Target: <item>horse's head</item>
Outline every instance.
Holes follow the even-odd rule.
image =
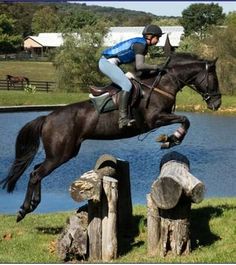
[[[181,85],[179,86],[184,86],[186,85],[190,87],[200,94],[203,98],[207,104],[208,108],[212,110],[216,110],[220,107],[221,103],[221,93],[220,93],[218,80],[216,72],[216,63],[217,59],[211,61],[207,60],[200,59],[197,55],[186,53],[178,53],[173,55],[172,59],[171,57],[170,68],[174,69],[173,71],[176,77],[179,81]]]
[[[218,80],[216,72],[216,65],[217,57],[215,60],[211,61],[206,61],[204,67],[204,68],[196,77],[194,84],[198,92],[200,93],[207,104],[208,108],[212,110],[218,110],[218,109],[221,105],[221,93],[220,93]]]

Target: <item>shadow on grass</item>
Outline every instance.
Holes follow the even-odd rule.
[[[118,243],[119,241],[118,250],[118,254],[120,255],[124,255],[131,251],[133,248],[138,247],[144,245],[144,241],[143,240],[137,241],[134,240],[140,233],[146,224],[146,218],[142,215],[135,215],[134,217],[133,215],[132,221],[128,227],[122,231],[119,231],[118,236]]]
[[[210,229],[209,223],[211,219],[213,219],[221,216],[225,210],[229,210],[236,207],[233,207],[229,205],[219,205],[217,206],[207,206],[202,208],[196,209],[192,209],[191,212],[191,238],[192,248],[193,250],[201,246],[208,246],[212,244],[216,241],[221,240],[221,237],[218,235],[213,233]]]
[[[36,227],[36,229],[39,233],[46,234],[54,235],[59,234],[63,231],[63,227]]]

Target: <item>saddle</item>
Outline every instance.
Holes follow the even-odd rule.
[[[100,113],[111,111],[119,108],[119,96],[120,96],[119,92],[121,91],[121,87],[113,83],[110,84],[103,87],[91,86],[89,88],[90,92],[89,96],[95,107]],[[132,86],[129,99],[128,106],[130,109],[135,107],[136,105],[143,96],[143,91],[141,87],[141,85],[137,80],[133,79],[131,80]]]

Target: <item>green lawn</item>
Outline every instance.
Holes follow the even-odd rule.
[[[83,100],[88,99],[88,94],[84,93],[78,93],[48,92],[50,93],[44,92],[37,92],[34,94],[29,93],[22,91],[1,91],[0,89],[0,106],[10,106],[17,105],[15,106],[24,105],[48,105],[63,104],[67,104],[77,102]]]
[[[7,74],[15,76],[25,76],[32,80],[39,81],[37,80],[44,81],[56,81],[55,73],[55,69],[52,63],[50,62],[44,62],[24,61],[0,61],[0,78],[1,80],[6,79]]]
[[[127,237],[123,239],[122,253],[114,263],[235,263],[236,259],[236,242],[235,244],[236,232],[235,220],[236,212],[236,198],[220,198],[218,199],[207,199],[197,205],[193,205],[191,213],[191,230],[192,252],[188,255],[176,257],[168,254],[165,258],[155,257],[149,257],[147,254],[147,246],[146,239],[147,235],[146,218],[146,206],[134,206],[134,215],[133,230],[139,231],[132,238],[133,231],[127,231]],[[55,244],[58,237],[66,223],[66,218],[73,212],[65,212],[63,213],[37,214],[30,214],[20,223],[15,222],[16,215],[0,215],[0,263],[54,263],[63,262],[58,259],[55,249]]]

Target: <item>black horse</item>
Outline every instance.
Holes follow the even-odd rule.
[[[15,84],[20,83],[21,85],[22,87],[24,83],[27,85],[29,85],[29,79],[26,77],[22,76],[18,76],[6,75],[6,79],[8,83],[8,85],[14,87],[15,89]]]
[[[166,71],[162,76],[157,87],[153,86],[157,77],[157,73],[146,75],[141,79],[143,94],[135,108],[136,117],[138,121],[138,125],[127,129],[119,129],[118,124],[118,117],[119,115],[117,110],[99,114],[90,100],[72,104],[62,107],[52,112],[46,116],[41,116],[26,124],[19,132],[16,140],[15,153],[15,159],[7,177],[0,182],[9,193],[13,191],[17,181],[32,161],[39,147],[41,137],[45,153],[45,160],[40,164],[36,165],[30,175],[25,198],[17,217],[17,221],[22,220],[26,214],[32,212],[39,205],[41,198],[41,181],[54,170],[78,154],[82,142],[87,139],[118,139],[132,137],[159,127],[177,123],[182,124],[172,135],[160,138],[164,148],[169,148],[181,143],[188,130],[190,123],[187,117],[174,114],[172,111],[176,99],[176,95],[184,86],[188,85],[196,91],[201,94],[209,109],[216,110],[221,106],[221,99],[215,65],[216,60],[212,61],[200,59],[196,55],[184,54],[177,54],[172,56]],[[114,86],[111,83],[111,90]]]

